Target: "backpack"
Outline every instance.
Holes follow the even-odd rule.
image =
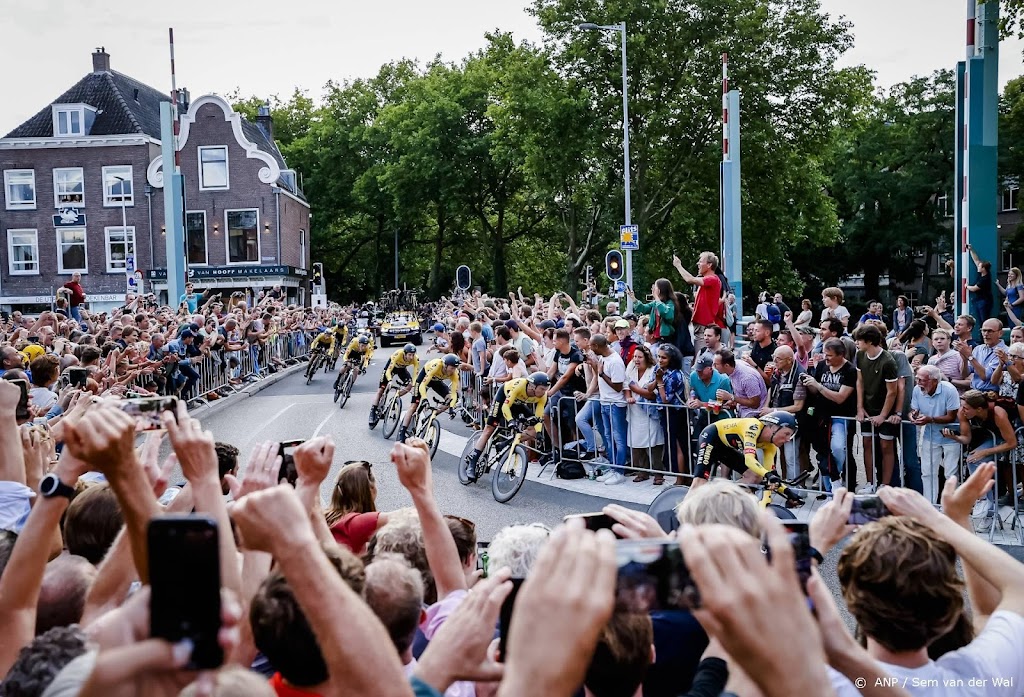
[[[778,324],[782,322],[782,315],[777,305],[773,303],[768,303],[766,306],[767,319],[774,324]]]
[[[555,473],[558,478],[569,480],[576,479],[582,479],[588,477],[583,464],[576,460],[561,459],[556,466]]]

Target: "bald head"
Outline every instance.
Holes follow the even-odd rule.
[[[788,346],[784,345],[777,347],[773,353],[773,359],[780,370],[787,372],[792,368],[794,361],[794,351]]]
[[[96,576],[96,568],[84,557],[68,554],[63,554],[47,564],[37,604],[36,636],[54,627],[65,626],[80,622],[84,608],[87,594]]]

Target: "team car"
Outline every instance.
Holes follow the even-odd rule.
[[[387,346],[394,342],[410,342],[416,345],[421,345],[423,340],[421,327],[418,318],[412,313],[402,312],[387,315],[380,327],[379,332],[381,346]]]

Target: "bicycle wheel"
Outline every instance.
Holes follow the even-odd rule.
[[[390,399],[386,403],[385,410],[382,416],[383,423],[382,430],[384,437],[390,439],[394,433],[399,423],[402,411],[402,399],[393,393]]]
[[[525,480],[528,461],[528,455],[524,446],[518,444],[512,452],[510,463],[509,458],[509,450],[500,452],[492,470],[492,480],[491,485],[493,498],[500,503],[505,503],[512,499],[521,488]]]
[[[352,373],[350,369],[339,386],[339,393],[338,397],[339,409],[343,408],[349,399],[351,386],[350,383],[352,379]]]
[[[439,445],[441,428],[435,417],[428,423],[423,437],[428,446],[431,459],[435,456]]]
[[[345,377],[344,375],[339,375],[339,376],[335,383],[334,388],[334,393],[333,398],[334,402],[337,402],[343,390],[343,384]]]
[[[317,371],[319,367],[319,354],[311,360],[306,372],[307,381],[307,385],[311,384],[313,378]]]
[[[473,437],[468,439],[461,456],[458,465],[458,472],[460,483],[464,485],[471,484],[470,479],[469,472],[466,467],[466,458],[473,453],[476,445],[477,438]],[[480,457],[481,462],[486,458],[488,452],[483,452]]]

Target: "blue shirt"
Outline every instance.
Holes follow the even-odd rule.
[[[920,386],[915,386],[913,390],[911,409],[918,412],[923,416],[938,417],[945,417],[949,411],[957,411],[960,406],[959,392],[949,381],[940,381],[933,395],[927,395]],[[922,437],[924,442],[936,444],[947,443],[955,442],[945,438],[941,434],[942,429],[950,427],[950,424],[941,424],[929,423],[922,428]]]
[[[970,361],[971,385],[972,389],[999,392],[999,386],[991,381],[994,372],[1000,366],[1001,362],[995,351],[999,350],[1006,351],[1007,347],[1001,340],[994,348],[983,344],[976,346],[972,351],[972,357],[984,367],[984,374],[977,374],[974,361]]]
[[[696,370],[692,371],[690,377],[690,389],[692,394],[701,402],[717,401],[716,392],[720,389],[732,393],[732,386],[729,377],[712,369],[712,376],[709,384],[705,385],[698,375]]]
[[[663,379],[664,383],[666,399],[663,401],[658,391],[658,402],[668,404],[685,404],[686,400],[685,389],[685,381],[682,372],[677,369],[666,371],[666,373]]]
[[[199,297],[196,293],[188,294],[183,293],[179,298],[179,305],[183,302],[187,303],[188,310],[190,314],[197,312],[198,302]]]

